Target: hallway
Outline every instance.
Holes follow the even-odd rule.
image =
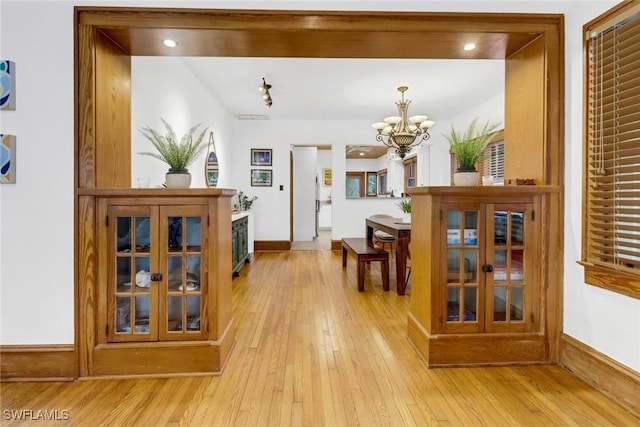
[[[331,230],[318,230],[318,237],[313,238],[313,241],[293,241],[291,245],[291,250],[331,250]]]

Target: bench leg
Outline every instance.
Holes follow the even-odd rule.
[[[342,264],[343,268],[346,267],[347,263],[347,250],[343,245],[342,250]]]
[[[358,291],[360,292],[364,292],[364,285],[365,265],[365,261],[362,261],[358,259],[358,266],[357,270],[358,278]]]
[[[381,268],[382,278],[383,290],[385,291],[389,291],[389,263],[388,259],[386,259],[381,261]]]

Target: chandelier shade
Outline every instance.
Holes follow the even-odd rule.
[[[425,115],[419,115],[408,117],[408,107],[411,101],[405,99],[404,94],[409,88],[406,86],[401,86],[397,88],[401,95],[401,100],[396,103],[398,110],[399,116],[391,116],[384,118],[382,122],[373,123],[372,127],[377,131],[376,140],[389,147],[394,148],[398,157],[403,158],[416,146],[430,138],[428,131],[435,123]]]

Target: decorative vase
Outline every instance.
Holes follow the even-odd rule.
[[[409,212],[407,213],[403,212],[402,215],[402,223],[405,223],[410,224],[411,222],[411,213]]]
[[[191,184],[191,175],[187,169],[176,169],[170,168],[165,177],[166,183],[167,188],[189,188]]]
[[[460,167],[462,168],[458,168],[453,177],[454,185],[459,186],[474,186],[478,185],[479,176],[479,172],[476,171],[475,168],[464,168]]]

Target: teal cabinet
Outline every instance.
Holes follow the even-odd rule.
[[[232,271],[233,275],[238,275],[244,264],[249,261],[248,240],[248,216],[244,216],[244,217],[237,219],[232,222],[232,234],[231,232],[232,240]]]

